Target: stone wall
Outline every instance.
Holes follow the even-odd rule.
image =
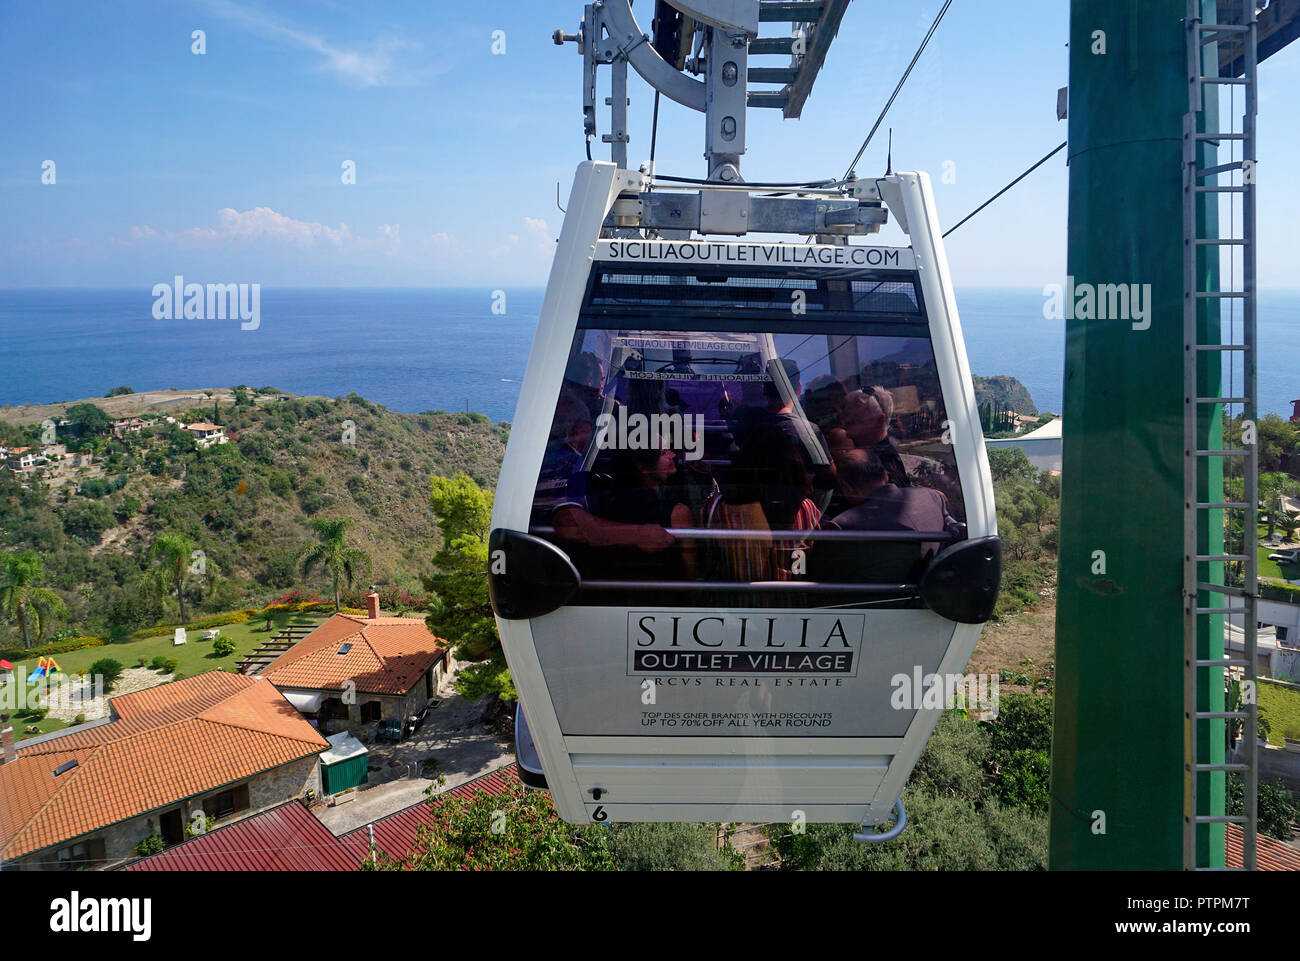
[[[103,841],[105,861],[101,867],[107,869],[138,858],[135,848],[142,840],[160,833],[159,822],[160,815],[180,807],[184,824],[189,824],[197,811],[202,813],[204,800],[228,790],[228,786],[186,800],[162,810],[116,824],[78,838],[73,838],[5,864],[5,870],[57,870],[57,853],[60,849],[84,840]],[[248,784],[250,808],[214,822],[213,827],[221,827],[247,818],[311,791],[321,794],[318,757],[314,755],[257,775],[238,784]]]

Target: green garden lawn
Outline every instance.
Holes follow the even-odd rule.
[[[54,659],[65,674],[74,674],[87,669],[95,662],[104,658],[116,660],[125,668],[136,668],[141,658],[147,664],[156,656],[178,660],[178,673],[187,677],[217,669],[234,672],[238,661],[287,626],[295,625],[318,626],[328,618],[318,614],[284,614],[276,615],[273,629],[267,632],[261,618],[246,623],[226,625],[219,628],[220,636],[235,640],[236,651],[227,657],[218,658],[213,655],[212,642],[202,640],[203,630],[191,630],[187,632],[188,642],[181,646],[173,646],[172,634],[144,639],[137,639],[56,655]],[[36,668],[36,659],[15,662],[15,671],[24,666],[28,672]]]
[[[1269,743],[1276,746],[1283,746],[1285,732],[1292,727],[1300,728],[1300,690],[1261,680],[1258,689],[1258,706],[1267,716],[1270,726]]]

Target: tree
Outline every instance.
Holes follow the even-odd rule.
[[[425,622],[435,636],[449,639],[455,659],[470,662],[457,673],[456,691],[471,701],[492,693],[507,702],[517,699],[492,615],[487,582],[489,532],[493,501],[492,493],[479,487],[469,476],[459,473],[455,478],[433,477],[431,484],[431,501],[445,545],[434,558],[435,572],[422,578],[425,589],[431,593],[432,610]]]
[[[3,580],[0,584],[0,607],[8,618],[18,624],[25,650],[32,647],[33,635],[37,641],[43,636],[49,618],[67,616],[66,604],[57,594],[42,585],[45,578],[44,566],[35,551],[28,550],[4,554],[0,559]]]
[[[129,395],[134,393],[133,388],[123,385],[111,389],[103,395],[106,398],[111,398],[117,396]]]
[[[94,433],[109,426],[112,422],[108,415],[96,405],[89,403],[79,403],[71,406],[67,409],[66,416],[68,420],[76,424],[85,432]]]
[[[141,580],[141,589],[160,598],[174,592],[178,601],[181,623],[188,623],[185,601],[185,590],[195,577],[206,582],[210,591],[215,585],[217,571],[215,563],[200,552],[196,555],[196,547],[193,540],[181,533],[168,532],[158,535],[150,549],[149,556],[158,559],[158,563],[145,572]]]
[[[477,790],[469,799],[443,794],[430,797],[431,823],[421,827],[411,851],[397,859],[379,853],[363,862],[363,868],[373,870],[457,871],[462,870],[574,870],[599,871],[615,869],[607,827],[569,825],[560,819],[548,794],[529,790],[517,782],[496,796]]]
[[[89,676],[102,678],[105,692],[110,692],[117,681],[123,673],[123,665],[115,659],[103,658],[93,663],[89,669]]]
[[[305,577],[319,567],[331,578],[336,611],[341,608],[341,594],[343,585],[350,588],[358,575],[370,571],[371,559],[363,550],[347,546],[347,535],[353,523],[351,519],[329,519],[317,518],[312,520],[311,525],[320,542],[310,545],[304,550],[301,561],[301,570]]]
[[[1029,481],[1037,481],[1040,472],[1032,464],[1023,450],[1017,447],[1008,448],[988,448],[987,453],[992,477],[995,482],[1019,479]]]

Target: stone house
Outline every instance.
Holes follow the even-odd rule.
[[[323,734],[345,729],[363,739],[374,733],[383,720],[407,721],[436,699],[439,686],[449,668],[446,643],[429,632],[422,617],[381,617],[377,593],[368,594],[366,616],[338,613],[267,666],[262,673],[306,717],[315,721]]]
[[[112,866],[137,857],[137,844],[158,835],[166,845],[181,843],[200,813],[207,816],[207,827],[235,822],[319,789],[318,755],[330,746],[270,684],[259,678],[214,671],[110,699],[110,717],[27,741],[16,750],[7,718],[3,723],[3,755],[0,759],[0,857],[6,870],[46,870]]]

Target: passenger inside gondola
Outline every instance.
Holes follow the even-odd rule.
[[[823,529],[828,531],[921,532],[956,538],[964,536],[964,526],[952,516],[946,496],[939,491],[923,486],[899,487],[893,483],[885,466],[874,451],[856,450],[844,454],[839,461],[840,495],[848,509],[823,522]],[[914,582],[920,575],[926,562],[941,548],[941,542],[896,542],[877,540],[865,543],[830,539],[819,545],[813,556],[812,568],[819,579],[842,582],[899,583]]]
[[[813,476],[806,467],[794,440],[780,428],[771,423],[750,433],[725,472],[720,492],[708,509],[707,524],[710,529],[766,533],[817,530],[822,513],[810,496],[814,493]],[[720,568],[718,579],[744,582],[787,580],[793,579],[794,552],[810,545],[799,537],[751,536],[718,542],[712,557]]]
[[[592,329],[577,336],[556,409],[534,501],[533,524],[560,545],[587,580],[748,583],[802,579],[836,583],[909,582],[942,543],[817,537],[816,531],[931,531],[945,540],[964,536],[961,486],[951,445],[942,436],[945,412],[932,350],[924,337]],[[649,437],[634,435],[633,422],[672,423]]]
[[[604,485],[588,485],[580,475],[564,501],[554,510],[554,526],[557,536],[575,552],[575,562],[584,561],[588,570],[600,572],[600,577],[611,579],[640,578],[659,580],[680,580],[685,573],[682,553],[668,527],[687,528],[693,525],[690,510],[665,483],[676,471],[674,451],[658,444],[646,450],[613,450],[607,459],[610,475]]]

